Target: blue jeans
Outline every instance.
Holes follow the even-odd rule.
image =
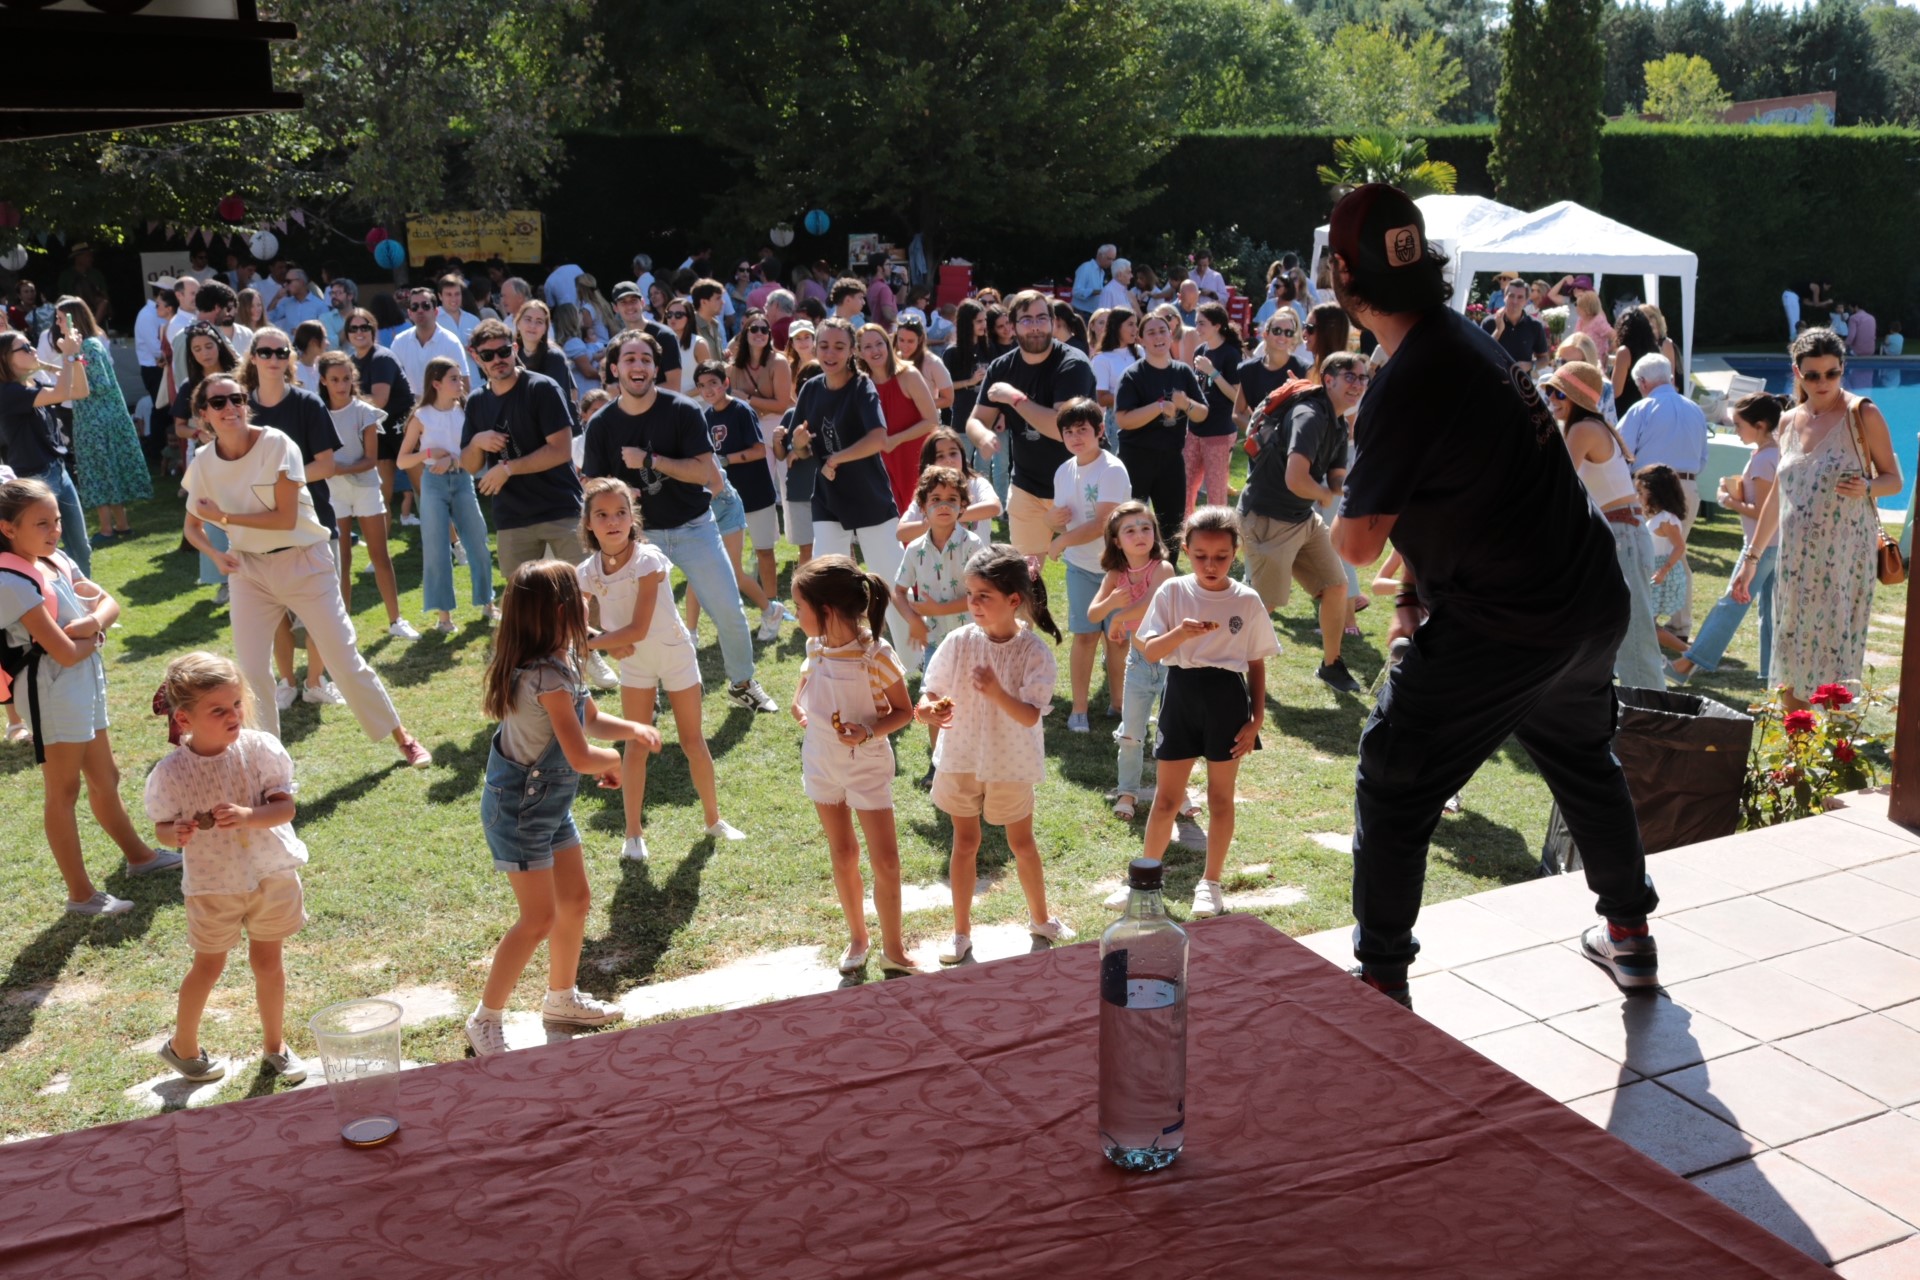
[[[974,470],[986,478],[997,495],[1004,511],[1008,500],[1010,481],[1010,455],[1007,432],[996,432],[1000,448],[991,459],[982,459],[976,450],[973,454]]]
[[[472,605],[482,608],[492,602],[492,559],[486,523],[478,505],[474,477],[459,469],[442,475],[424,468],[417,508],[421,522],[423,564],[422,587],[425,609],[451,612],[455,605],[452,554],[448,527],[456,528],[468,558]]]
[[[200,565],[199,584],[209,586],[215,586],[227,583],[227,577],[209,555],[201,553],[199,557]],[[203,522],[202,529],[208,541],[222,552],[229,550],[230,540],[225,530],[219,526],[209,522]]]
[[[1167,670],[1163,665],[1147,661],[1131,644],[1128,649],[1123,692],[1121,726],[1114,732],[1118,747],[1118,793],[1134,795],[1137,801],[1151,800],[1155,786],[1142,782],[1144,747],[1150,715],[1156,699],[1164,700]]]
[[[56,499],[62,523],[62,548],[75,563],[83,576],[91,578],[91,546],[89,538],[87,517],[72,479],[70,469],[65,463],[58,462],[35,478],[47,485]]]
[[[1614,537],[1617,560],[1629,589],[1630,603],[1628,624],[1615,655],[1614,674],[1621,685],[1637,688],[1664,690],[1666,686],[1657,636],[1650,588],[1654,559],[1652,537],[1644,524],[1628,525],[1608,521],[1608,527]]]
[[[646,529],[647,540],[659,548],[686,579],[716,628],[727,678],[735,685],[751,680],[756,672],[751,633],[743,608],[734,569],[729,563],[717,524],[710,511],[679,527]]]
[[[1760,553],[1750,588],[1750,605],[1735,602],[1729,592],[1722,595],[1712,607],[1684,657],[1704,671],[1716,671],[1728,645],[1751,606],[1759,609],[1759,654],[1758,679],[1764,683],[1769,675],[1774,621],[1774,596],[1778,546],[1770,546]]]

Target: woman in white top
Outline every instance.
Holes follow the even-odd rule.
[[[316,379],[340,443],[334,454],[334,474],[326,480],[339,532],[341,594],[351,614],[353,525],[357,522],[389,620],[389,635],[402,640],[418,640],[419,632],[401,616],[387,536],[386,508],[377,467],[378,434],[386,415],[360,395],[357,368],[352,357],[338,350],[321,354],[316,363]]]
[[[419,769],[433,762],[429,750],[406,730],[379,679],[359,653],[334,574],[329,532],[316,517],[299,448],[284,433],[251,422],[249,395],[235,377],[223,373],[205,377],[195,389],[192,409],[214,429],[214,445],[198,451],[183,481],[189,497],[183,529],[189,543],[214,559],[228,576],[235,657],[253,690],[262,730],[279,737],[279,711],[274,698],[271,663],[274,632],[289,611],[300,617],[346,702],[371,740],[390,735],[408,764]],[[230,548],[221,551],[205,534],[208,523],[226,529]]]
[[[675,334],[677,351],[665,354],[670,358],[677,354],[680,364],[682,393],[691,396],[695,381],[695,369],[699,363],[715,357],[708,347],[706,340],[697,333],[694,306],[690,299],[683,296],[673,298],[663,313],[663,323]]]
[[[422,477],[419,499],[422,538],[424,606],[440,614],[432,629],[446,634],[454,631],[453,551],[449,533],[457,529],[470,577],[472,602],[487,623],[496,617],[492,602],[492,561],[485,521],[477,501],[474,478],[459,465],[464,424],[464,393],[459,368],[449,357],[436,357],[426,365],[423,388],[403,439],[397,465]]]
[[[1115,396],[1122,375],[1145,354],[1138,343],[1138,317],[1129,310],[1112,312],[1092,361],[1096,385],[1096,399],[1105,411],[1107,426],[1107,448],[1117,452],[1119,432],[1114,414]]]
[[[1750,606],[1759,606],[1759,662],[1755,675],[1764,684],[1769,676],[1774,625],[1774,590],[1780,534],[1776,527],[1772,538],[1758,550],[1747,603],[1734,600],[1730,587],[1712,607],[1683,656],[1672,661],[1668,676],[1684,685],[1696,670],[1715,671]],[[1755,449],[1740,477],[1722,477],[1717,502],[1740,515],[1744,546],[1752,547],[1760,511],[1767,502],[1776,480],[1781,455],[1776,433],[1788,401],[1765,391],[1749,394],[1734,403],[1731,414],[1741,441]],[[1736,565],[1736,576],[1744,565]]]
[[[1631,467],[1633,458],[1615,428],[1600,415],[1600,398],[1607,379],[1597,366],[1576,360],[1558,367],[1541,384],[1552,414],[1562,425],[1563,439],[1583,484],[1607,521],[1615,541],[1616,555],[1631,598],[1629,624],[1615,659],[1615,677],[1622,685],[1646,689],[1664,689],[1663,664],[1656,635],[1650,585],[1655,563],[1654,547],[1635,488]],[[1513,584],[1516,590],[1525,590],[1528,584]]]

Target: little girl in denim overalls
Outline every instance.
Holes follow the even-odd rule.
[[[588,638],[584,600],[572,565],[543,559],[520,566],[506,589],[494,651],[484,681],[484,710],[501,723],[490,745],[480,810],[495,869],[508,873],[520,915],[495,949],[482,999],[466,1024],[466,1035],[478,1056],[505,1050],[504,1007],[539,942],[549,944],[548,990],[541,1011],[545,1022],[573,1028],[604,1025],[624,1017],[618,1006],[581,993],[575,984],[590,893],[571,807],[582,774],[594,776],[604,788],[620,786],[621,757],[614,749],[589,744],[588,735],[609,741],[632,740],[657,753],[661,739],[653,728],[601,715],[582,681],[577,662]]]

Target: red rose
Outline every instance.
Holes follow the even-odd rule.
[[[1828,683],[1818,687],[1810,699],[1812,705],[1822,705],[1836,708],[1848,705],[1854,700],[1853,696],[1844,684],[1836,683]]]
[[[1783,720],[1783,727],[1786,733],[1796,736],[1813,732],[1816,727],[1816,719],[1814,713],[1808,710],[1796,710],[1786,714]]]
[[[1845,764],[1852,763],[1856,758],[1856,752],[1851,743],[1843,739],[1834,744],[1833,753],[1835,759],[1838,763]]]

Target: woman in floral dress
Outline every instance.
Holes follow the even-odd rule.
[[[90,395],[72,403],[77,488],[83,507],[98,509],[99,531],[93,539],[96,543],[131,533],[125,504],[153,497],[150,471],[100,328],[86,302],[68,297],[59,303],[59,310],[71,316],[76,331],[82,336],[82,354],[86,356]]]
[[[1859,682],[1862,674],[1876,573],[1877,496],[1897,494],[1905,487],[1884,417],[1871,401],[1848,394],[1840,385],[1846,359],[1844,343],[1828,329],[1810,329],[1790,349],[1803,402],[1782,417],[1779,434],[1781,453],[1776,483],[1761,509],[1732,589],[1735,601],[1746,603],[1759,554],[1779,528],[1775,640],[1769,679],[1789,711],[1807,707],[1806,693],[1825,683]]]

